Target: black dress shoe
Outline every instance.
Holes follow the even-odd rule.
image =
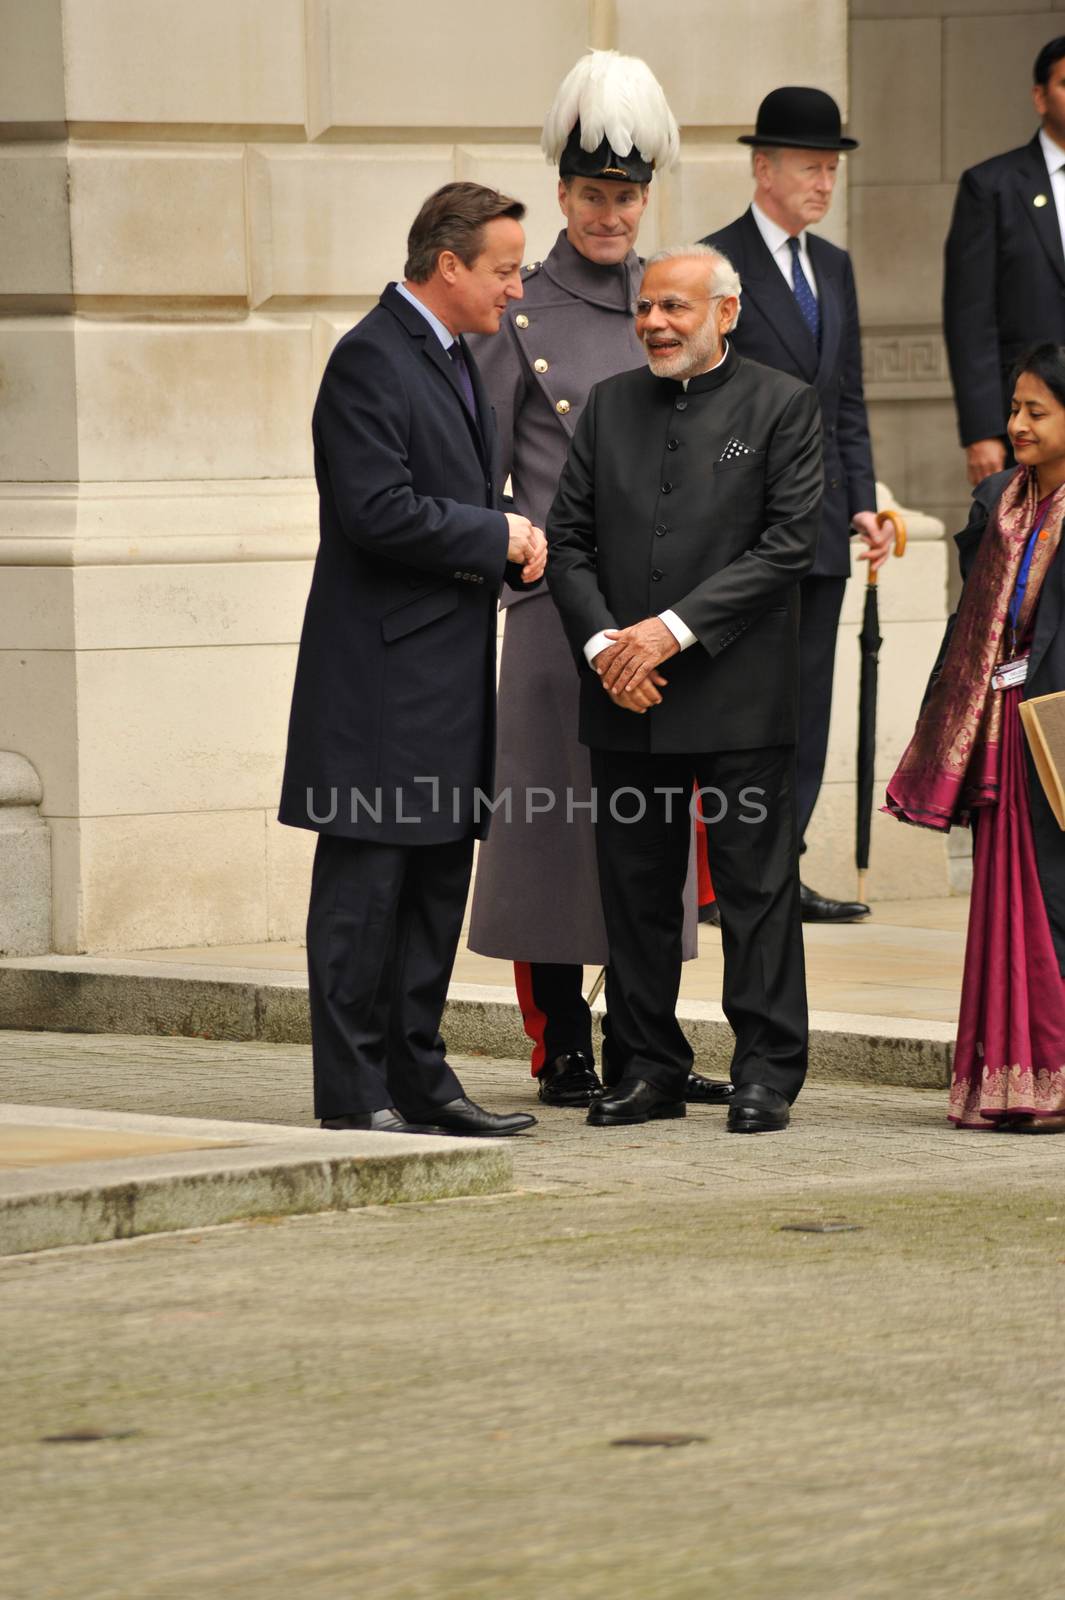
[[[790,1106],[786,1098],[776,1091],[764,1085],[750,1084],[737,1087],[730,1103],[727,1120],[727,1131],[741,1133],[757,1133],[782,1130],[788,1127],[790,1119]]]
[[[623,1126],[643,1123],[650,1120],[684,1117],[686,1113],[684,1102],[663,1094],[658,1088],[641,1079],[628,1079],[592,1102],[587,1119],[588,1124],[595,1126]]]
[[[871,907],[861,902],[844,902],[824,897],[800,882],[801,918],[803,922],[830,923],[851,923],[863,920],[871,914]]]
[[[713,1080],[693,1070],[689,1075],[686,1083],[684,1097],[686,1103],[719,1105],[730,1103],[735,1092],[733,1084],[729,1081]]]
[[[545,1104],[563,1108],[586,1107],[603,1092],[590,1057],[582,1052],[572,1052],[554,1058],[543,1065],[537,1075],[538,1097]]]
[[[522,1113],[500,1115],[489,1112],[465,1097],[460,1097],[442,1106],[433,1108],[429,1115],[434,1131],[468,1137],[500,1137],[520,1133],[537,1124],[536,1116]]]
[[[338,1131],[365,1131],[414,1134],[430,1134],[436,1132],[433,1127],[407,1122],[396,1108],[388,1107],[368,1113],[347,1115],[334,1118],[322,1119],[321,1124],[322,1129]]]
[[[714,926],[720,928],[721,924],[721,918],[718,904],[716,900],[699,907],[698,914],[698,920],[700,924]]]

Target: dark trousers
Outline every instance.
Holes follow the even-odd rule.
[[[537,1075],[543,1065],[561,1055],[580,1052],[592,1058],[592,1024],[591,1011],[583,995],[584,967],[575,964],[514,962],[515,985],[525,1031],[533,1043],[531,1066],[533,1075]]]
[[[802,845],[816,804],[823,777],[829,735],[837,632],[847,578],[812,576],[801,581],[799,697],[799,727],[796,757],[797,762],[796,793],[798,837]]]
[[[694,1055],[675,1016],[682,964],[683,891],[690,839],[689,805],[693,783],[700,785],[721,915],[724,964],[722,1006],[736,1036],[731,1072],[734,1084],[760,1083],[795,1100],[806,1070],[808,1026],[798,882],[794,787],[794,751],[788,747],[711,754],[641,755],[592,750],[592,775],[597,797],[596,844],[610,955],[606,990],[613,1042],[627,1078],[641,1078],[681,1100]]]
[[[413,1119],[462,1095],[461,1084],[446,1062],[439,1026],[461,929],[472,865],[473,837],[446,844],[414,847],[386,845],[321,834],[315,855],[307,929],[307,947],[316,1117],[325,1118],[364,1113],[393,1106]]]

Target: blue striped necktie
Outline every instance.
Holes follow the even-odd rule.
[[[792,259],[792,277],[793,291],[801,314],[814,339],[816,345],[820,346],[820,314],[818,302],[803,269],[798,238],[793,236],[787,240]]]

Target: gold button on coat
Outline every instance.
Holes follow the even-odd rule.
[[[1036,207],[1041,208],[1048,204],[1048,198],[1045,194],[1041,193],[1035,196],[1033,203]]]
[[[524,314],[517,314],[515,318],[516,326],[520,329],[526,329],[529,325],[529,318]]]
[[[545,358],[538,358],[533,363],[535,371],[540,374],[546,373],[549,369],[549,364]]]
[[[564,415],[569,413],[571,406],[569,400],[561,399],[556,404],[555,408],[557,413]]]

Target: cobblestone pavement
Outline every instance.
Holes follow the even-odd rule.
[[[0,1262],[4,1491],[0,1594],[10,1600],[581,1600],[1060,1600],[1062,1565],[1060,1379],[1065,1246],[1064,1140],[958,1134],[945,1125],[940,1093],[810,1084],[788,1133],[747,1140],[725,1135],[722,1110],[693,1109],[686,1121],[612,1132],[586,1129],[579,1114],[545,1111],[539,1129],[514,1145],[517,1194],[243,1225]],[[275,1121],[310,1121],[306,1049],[182,1040],[0,1034],[0,1100]],[[534,1089],[521,1063],[463,1060],[459,1070],[470,1093],[497,1108],[534,1105]],[[617,1447],[615,1440],[651,1433],[696,1436],[685,1447]],[[836,1221],[856,1232],[792,1232],[785,1226]],[[82,1430],[114,1437],[65,1443],[41,1441]]]

